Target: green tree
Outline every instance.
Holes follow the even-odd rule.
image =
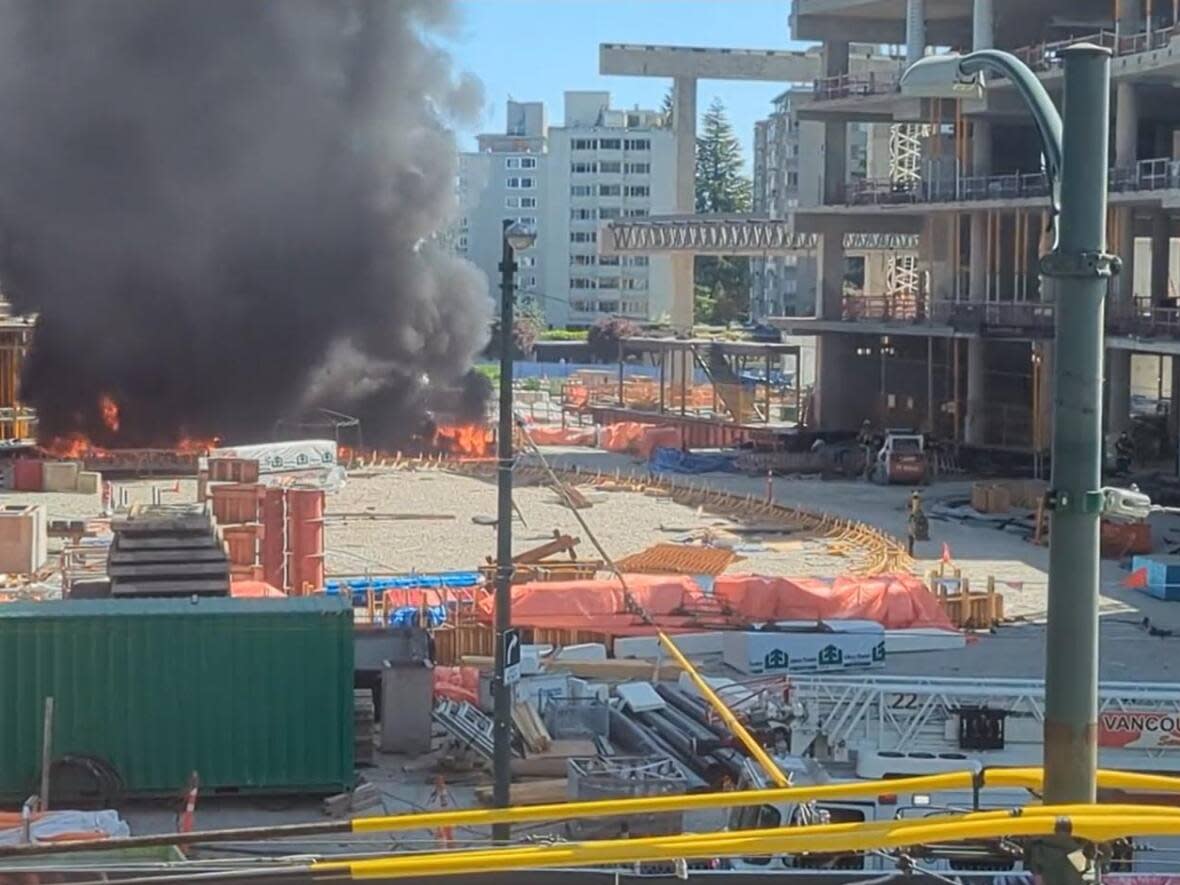
[[[660,109],[664,119],[664,125],[670,127],[673,121],[674,107],[674,92],[672,87],[669,87],[663,98]]]
[[[752,184],[742,171],[743,163],[740,144],[721,100],[715,97],[702,119],[701,134],[697,137],[695,199],[697,213],[736,214],[750,212],[752,204]],[[747,318],[749,307],[750,271],[748,257],[698,256],[694,261],[697,320],[704,323],[723,324]]]

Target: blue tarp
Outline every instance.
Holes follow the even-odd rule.
[[[451,588],[456,589],[479,586],[483,579],[478,571],[454,571],[435,573],[414,573],[407,575],[366,576],[346,579],[327,579],[324,590],[329,594],[351,593],[354,605],[363,605],[366,601],[366,594],[370,589],[378,593],[384,590],[397,589],[428,589]]]
[[[728,471],[732,469],[734,456],[730,454],[702,454],[687,452],[672,447],[658,447],[653,449],[649,458],[648,467],[653,472],[667,472],[693,474]]]
[[[401,627],[436,627],[445,623],[447,619],[447,614],[445,606],[428,606],[423,610],[413,606],[407,606],[395,610],[389,614],[389,625]],[[426,624],[420,623],[424,612]]]

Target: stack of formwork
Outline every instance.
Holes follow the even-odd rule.
[[[195,595],[228,596],[230,579],[229,561],[219,532],[208,510],[201,504],[177,504],[173,505],[135,505],[127,513],[112,518],[111,526],[114,537],[108,553],[108,571],[111,581],[111,594],[116,597],[186,596]]]
[[[259,461],[236,458],[209,458],[207,470],[197,481],[200,500],[208,500],[226,542],[234,579],[263,580],[276,588],[293,595],[306,595],[324,588],[324,493],[322,489],[269,487],[259,482]]]
[[[199,497],[208,499],[226,545],[233,579],[242,580],[264,580],[264,573],[261,558],[266,531],[262,519],[262,503],[265,490],[259,483],[259,462],[250,460],[225,458],[209,458],[207,472],[198,477]]]

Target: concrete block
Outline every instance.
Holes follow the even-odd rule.
[[[606,646],[601,643],[586,643],[561,647],[555,655],[555,660],[564,661],[603,661],[607,659]]]
[[[654,711],[663,709],[668,705],[649,682],[631,682],[617,685],[614,692],[622,701],[624,707],[636,713]]]
[[[47,516],[44,505],[8,506],[0,508],[0,574],[27,574],[35,572],[45,565],[48,558]]]
[[[102,473],[95,471],[79,471],[78,476],[76,490],[82,494],[95,495],[99,494],[102,484]]]
[[[433,669],[427,666],[412,666],[386,667],[382,673],[382,715],[379,744],[381,751],[417,755],[429,752],[431,747],[433,695]]]
[[[74,461],[46,461],[43,465],[43,491],[48,492],[77,492],[81,463]]]

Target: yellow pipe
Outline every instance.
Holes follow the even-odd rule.
[[[513,807],[504,809],[466,809],[363,818],[352,820],[352,831],[356,833],[386,832],[461,826],[480,827],[500,823],[516,824],[634,814],[711,810],[777,803],[818,801],[890,794],[916,793],[972,789],[976,776],[971,770],[877,781],[855,781],[809,786],[685,795],[661,796]],[[1099,769],[1097,784],[1101,787],[1180,793],[1180,778]],[[982,776],[985,788],[1039,789],[1042,784],[1041,768],[986,768]]]
[[[732,733],[736,735],[748,752],[754,758],[777,787],[786,788],[790,786],[790,781],[760,744],[750,734],[728,707],[676,646],[670,637],[660,630],[657,635],[661,644],[684,670],[693,682],[697,689],[715,710]]]
[[[1068,821],[1072,835],[1094,842],[1129,836],[1180,835],[1180,808],[1113,806],[1045,806],[1015,814],[1006,810],[926,819],[834,824],[701,835],[697,834],[527,846],[465,852],[447,852],[313,864],[313,872],[346,872],[355,878],[459,874],[529,868],[603,865],[629,862],[784,854],[852,852],[924,844],[1053,834],[1062,821]]]

